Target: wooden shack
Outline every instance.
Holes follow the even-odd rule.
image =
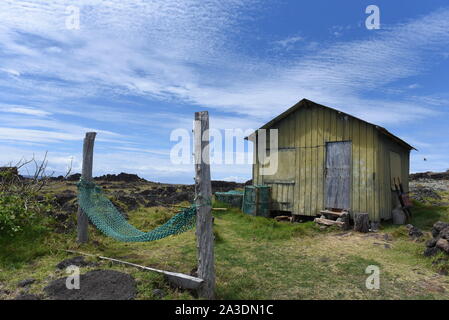
[[[392,211],[398,202],[394,189],[393,178],[397,177],[401,179],[405,191],[408,191],[409,159],[410,151],[414,148],[382,127],[372,124],[340,111],[303,99],[292,107],[264,125],[260,129],[278,129],[278,167],[276,173],[269,175],[262,175],[259,169],[263,166],[257,157],[253,167],[253,184],[271,185],[271,210],[286,211],[294,215],[317,216],[324,209],[340,209],[349,211],[350,213],[361,212],[369,213],[370,220],[377,222],[391,218]],[[255,142],[262,137],[259,130],[248,137],[251,141]],[[258,154],[257,143],[254,143],[254,154]],[[269,139],[267,133],[267,148],[269,148]]]

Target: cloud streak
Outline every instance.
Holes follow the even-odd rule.
[[[241,51],[240,44],[253,34],[242,32],[246,22],[254,19],[263,2],[237,0],[225,1],[214,0],[106,1],[77,1],[81,14],[81,30],[65,29],[66,8],[72,1],[52,0],[15,1],[5,0],[0,3],[0,112],[3,118],[0,130],[0,140],[8,143],[60,144],[66,141],[80,142],[84,131],[98,131],[100,141],[108,142],[120,153],[107,160],[108,166],[132,170],[119,162],[119,158],[139,149],[161,157],[167,154],[169,131],[178,127],[191,129],[191,112],[200,108],[213,109],[211,124],[217,128],[256,128],[304,97],[355,115],[371,122],[390,126],[446,114],[447,99],[406,93],[394,89],[397,82],[427,72],[433,65],[429,60],[445,57],[440,52],[449,46],[449,9],[444,8],[406,22],[392,26],[364,39],[324,43],[312,51],[303,51],[299,54],[264,58]],[[273,46],[289,48],[300,42],[306,46],[309,37],[294,35],[278,41],[266,40],[265,49],[276,54]],[[139,156],[132,164],[136,170],[150,169]],[[104,99],[118,101],[123,98],[123,105],[107,104]],[[151,147],[144,146],[151,134],[155,144]],[[179,170],[171,165],[164,165],[165,170]],[[226,177],[236,175],[231,171]]]

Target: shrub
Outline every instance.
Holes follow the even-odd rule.
[[[21,231],[24,225],[31,222],[35,216],[34,212],[28,210],[20,197],[16,196],[8,195],[4,194],[0,194],[0,230],[1,234],[6,234],[11,236],[20,231]]]
[[[24,228],[38,222],[43,215],[41,214],[49,209],[48,205],[44,202],[40,202],[36,199],[31,199],[24,197],[4,193],[0,193],[0,234],[2,235],[13,236]]]
[[[14,166],[1,167],[0,174],[0,237],[5,236],[13,236],[24,230],[28,226],[33,227],[37,225],[52,209],[49,199],[42,195],[41,191],[48,181],[48,177],[45,172],[47,164],[46,155],[42,162],[38,162],[34,158],[28,161],[22,160]],[[34,164],[34,175],[28,178],[19,175],[19,169]]]

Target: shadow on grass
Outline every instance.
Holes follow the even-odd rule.
[[[249,215],[241,212],[240,208],[233,208],[219,202],[215,202],[214,207],[228,208],[226,211],[214,211],[213,215],[218,219],[222,219],[231,224],[231,228],[237,235],[239,237],[250,240],[285,240],[304,235],[311,235],[315,232],[322,231],[312,221],[301,223],[279,222],[271,218],[259,217]]]
[[[47,254],[50,252],[50,248],[45,243],[45,237],[49,231],[47,227],[38,225],[26,228],[21,232],[13,237],[4,235],[0,237],[0,265],[11,267],[18,267],[31,261],[36,258]]]

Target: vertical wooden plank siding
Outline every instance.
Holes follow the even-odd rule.
[[[409,183],[410,165],[410,152],[407,150],[405,153],[405,163],[403,167],[404,168],[404,172],[403,181],[402,181],[405,192],[409,192]]]
[[[344,139],[344,123],[342,119],[342,115],[341,113],[337,113],[336,116],[336,125],[337,123],[336,129],[336,133],[337,141],[343,141]]]
[[[294,206],[296,199],[294,191],[295,185],[288,185],[286,189],[285,201],[289,202],[289,207],[286,209],[292,211],[294,210]],[[288,146],[293,147],[295,146],[295,128],[296,126],[294,117],[289,117],[289,142]],[[294,151],[288,151],[292,153],[292,157],[290,165],[296,168],[296,152]],[[295,169],[294,169],[290,171],[294,173],[293,174],[292,178],[296,179]]]
[[[380,208],[379,204],[380,200],[379,187],[379,180],[378,159],[379,147],[378,138],[378,131],[373,128],[372,127],[373,133],[373,179],[374,207],[373,206],[374,214],[374,220],[376,221],[380,221]]]
[[[382,180],[379,181],[379,190],[380,196],[379,205],[380,219],[390,219],[393,208],[392,204],[395,200],[395,196],[392,192],[390,182],[391,178],[390,174],[391,170],[390,159],[390,152],[393,151],[400,155],[401,161],[400,160],[401,168],[401,176],[404,183],[405,181],[404,187],[408,186],[409,158],[409,151],[393,142],[381,134],[379,134],[378,144],[379,142],[379,157],[378,155],[379,162],[378,169],[379,175]]]
[[[382,160],[382,171],[383,183],[381,187],[382,189],[382,199],[383,215],[380,219],[389,217],[388,216],[388,206],[386,205],[388,201],[389,193],[387,195],[387,182],[390,178],[386,176],[386,174],[389,169],[389,168],[386,162],[386,146],[382,138],[378,141],[381,143],[382,149],[380,156],[381,162]]]
[[[295,132],[294,141],[294,145],[296,149],[295,152],[295,169],[296,173],[294,191],[295,196],[295,200],[293,206],[293,214],[301,214],[300,210],[299,205],[301,194],[302,185],[300,183],[300,179],[301,161],[300,156],[301,156],[299,147],[300,145],[300,122],[298,116],[299,112],[296,112],[292,117],[294,118]]]
[[[317,139],[316,144],[318,146],[316,150],[317,154],[316,168],[317,174],[317,186],[316,190],[317,194],[317,204],[316,202],[317,213],[324,208],[324,178],[325,180],[324,173],[324,146],[323,148],[324,142],[324,117],[325,113],[324,110],[318,109],[317,135]]]
[[[379,219],[382,219],[384,217],[386,210],[384,203],[385,201],[385,190],[384,185],[385,177],[384,173],[385,171],[384,158],[383,153],[384,155],[384,145],[382,141],[379,133],[377,133],[378,149],[378,153],[377,157],[378,163],[377,168],[379,199]]]
[[[293,157],[286,157],[291,160],[278,163],[282,166],[290,166],[294,184],[272,183],[272,191],[273,209],[282,209],[290,211],[295,214],[315,216],[324,207],[325,193],[324,189],[325,176],[324,172],[326,155],[325,146],[327,142],[352,141],[351,172],[351,212],[368,212],[371,220],[387,219],[391,217],[391,203],[392,199],[390,187],[388,183],[390,173],[388,154],[390,150],[401,154],[402,173],[401,177],[405,188],[408,189],[409,151],[381,133],[372,125],[337,111],[311,104],[304,105],[271,127],[279,129],[279,148],[294,148],[294,150],[285,150],[279,152],[292,152]],[[254,164],[254,183],[265,183],[269,178],[259,176],[259,163]]]
[[[312,107],[312,120],[311,122],[312,126],[311,130],[312,134],[310,147],[311,155],[311,168],[312,172],[311,177],[312,181],[311,188],[311,204],[310,215],[317,215],[317,195],[318,191],[317,184],[317,147],[316,149],[317,143],[317,134],[318,126],[317,122],[318,116],[318,111],[316,107]]]
[[[299,110],[298,115],[300,126],[300,147],[299,152],[301,156],[301,166],[300,170],[301,173],[299,179],[299,183],[301,186],[301,193],[299,197],[299,210],[300,214],[307,215],[305,208],[307,203],[305,202],[307,189],[306,168],[307,163],[306,158],[306,149],[304,148],[306,144],[306,133],[307,127],[306,122],[306,118],[304,115],[304,110]]]
[[[351,120],[349,116],[345,115],[344,118],[344,133],[343,140],[347,141],[351,140]]]
[[[306,120],[305,143],[304,147],[305,155],[305,184],[307,187],[305,191],[305,200],[304,198],[305,204],[304,209],[306,215],[310,215],[311,209],[311,203],[310,205],[311,197],[312,184],[311,175],[311,157],[310,148],[306,148],[311,145],[311,114],[310,110],[307,106],[304,110],[305,122]]]
[[[359,179],[359,208],[361,212],[367,212],[367,202],[366,204],[367,196],[367,179],[366,175],[367,169],[366,159],[367,161],[366,138],[366,124],[360,121],[360,145],[359,143],[360,151],[360,155],[359,160],[360,164]]]
[[[360,209],[359,203],[360,197],[359,188],[360,190],[360,178],[359,180],[360,174],[360,121],[353,121],[353,138],[352,136],[353,144],[353,155],[352,164],[353,168],[352,175],[353,179],[352,188],[352,211],[359,211]]]
[[[374,169],[373,167],[374,163],[374,159],[373,147],[374,149],[373,140],[373,128],[371,125],[367,125],[366,128],[366,187],[366,211],[372,215],[374,214],[374,190],[373,179]]]

